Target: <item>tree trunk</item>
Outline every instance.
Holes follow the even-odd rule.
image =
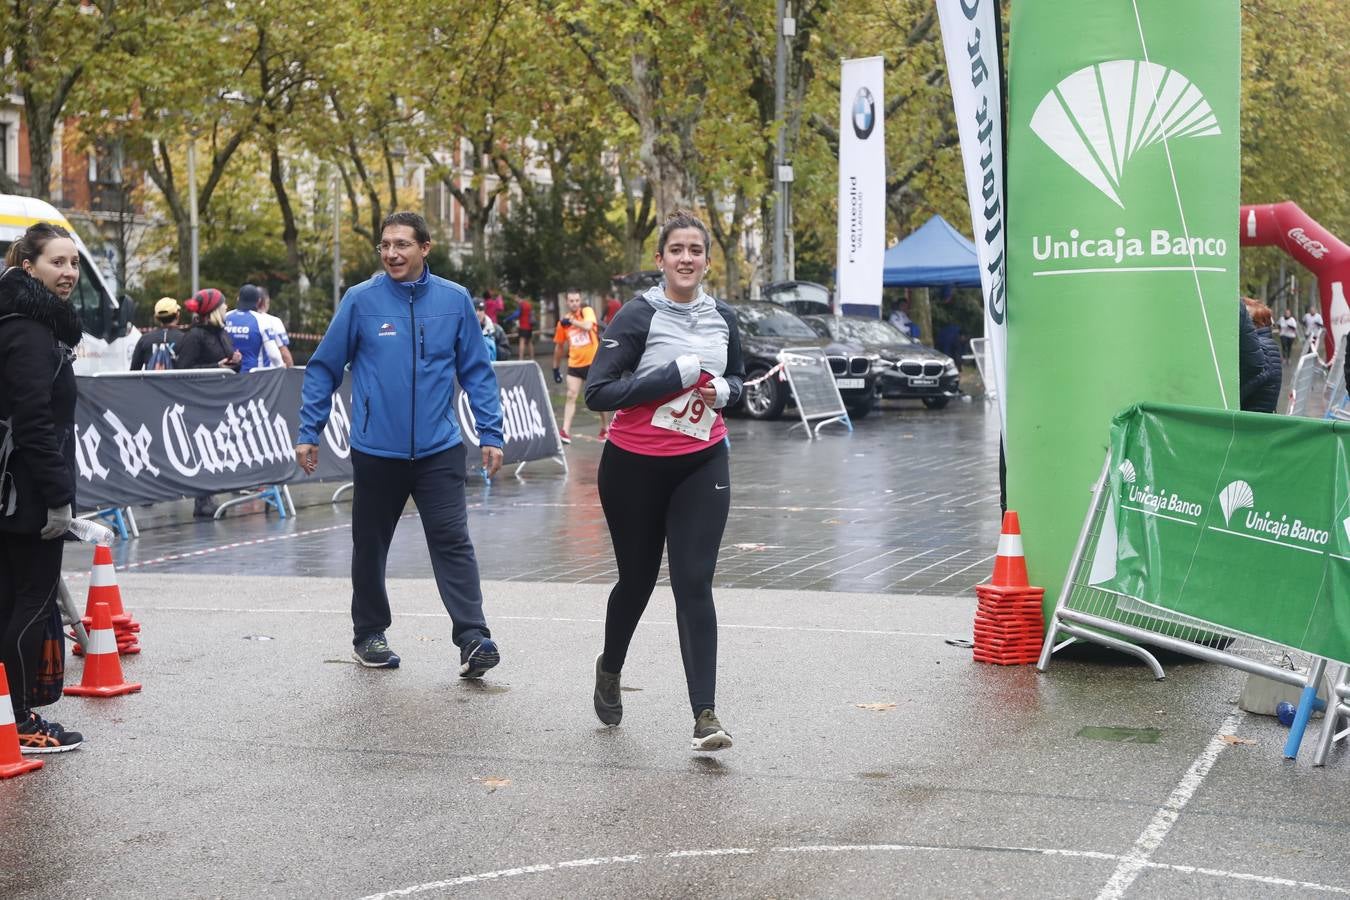
[[[278,145],[278,137],[275,127],[269,127],[272,139],[269,147],[270,167],[270,178],[283,221],[282,238],[286,249],[287,261],[287,274],[292,284],[298,286],[301,264],[298,233],[294,211],[285,182],[283,168]],[[292,302],[297,306],[304,300],[297,294]]]
[[[920,288],[915,294],[911,306],[911,319],[919,326],[920,332],[919,340],[923,343],[932,346],[934,342],[932,323],[930,288]]]
[[[55,122],[44,114],[35,103],[25,102],[25,114],[27,121],[28,142],[30,165],[30,179],[29,192],[31,196],[46,201],[51,201],[51,183],[53,147]]]
[[[624,272],[633,272],[645,268],[643,253],[645,242],[655,228],[656,222],[652,214],[653,194],[650,180],[644,180],[640,200],[634,199],[632,187],[634,181],[627,166],[620,164],[619,175],[625,203],[625,220],[622,232],[618,234],[623,250]]]

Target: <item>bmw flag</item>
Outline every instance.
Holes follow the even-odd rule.
[[[884,60],[880,57],[842,61],[840,112],[839,187],[836,311],[879,317],[886,236],[885,142],[883,116]]]

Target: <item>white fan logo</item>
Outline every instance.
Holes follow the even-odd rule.
[[[1128,484],[1136,484],[1137,476],[1136,470],[1131,461],[1127,459],[1117,468],[1123,481]]]
[[[1220,505],[1225,517],[1226,522],[1231,525],[1232,516],[1236,511],[1247,508],[1253,508],[1254,496],[1251,486],[1245,481],[1239,480],[1231,483],[1220,493]]]
[[[1031,119],[1031,128],[1058,156],[1121,208],[1125,207],[1118,194],[1126,162],[1137,152],[1164,140],[1221,135],[1221,131],[1210,105],[1198,88],[1180,73],[1161,65],[1134,60],[1114,60],[1083,68],[1064,78],[1042,99]]]
[[[1347,536],[1347,540],[1350,541],[1350,517],[1348,517],[1344,520],[1343,525]]]

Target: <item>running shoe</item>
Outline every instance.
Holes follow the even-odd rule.
[[[461,648],[461,661],[459,672],[460,678],[473,679],[480,678],[488,670],[496,666],[500,660],[499,650],[495,642],[488,638],[473,641]]]
[[[66,730],[58,723],[45,721],[35,712],[30,712],[28,718],[17,726],[18,736],[21,753],[29,755],[59,753],[75,750],[81,746],[83,739],[80,733]]]
[[[571,438],[567,431],[560,429],[558,433],[560,439],[563,444],[571,444]]]
[[[363,666],[373,668],[398,668],[401,661],[400,657],[392,651],[387,642],[384,633],[378,632],[363,639],[355,644],[352,656]]]
[[[596,713],[601,722],[607,726],[618,726],[622,717],[622,703],[620,683],[620,675],[604,671],[601,665],[603,658],[603,652],[597,656],[595,663],[595,684],[593,701]]]
[[[723,729],[713,710],[705,709],[697,717],[691,744],[692,749],[700,751],[715,751],[732,747],[732,739],[730,734]]]

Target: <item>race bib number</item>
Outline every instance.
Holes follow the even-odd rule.
[[[573,328],[569,330],[569,339],[571,345],[577,347],[586,346],[591,343],[591,332]]]
[[[658,407],[653,414],[652,426],[673,431],[705,441],[709,439],[712,427],[716,418],[716,412],[705,404],[697,388]]]

